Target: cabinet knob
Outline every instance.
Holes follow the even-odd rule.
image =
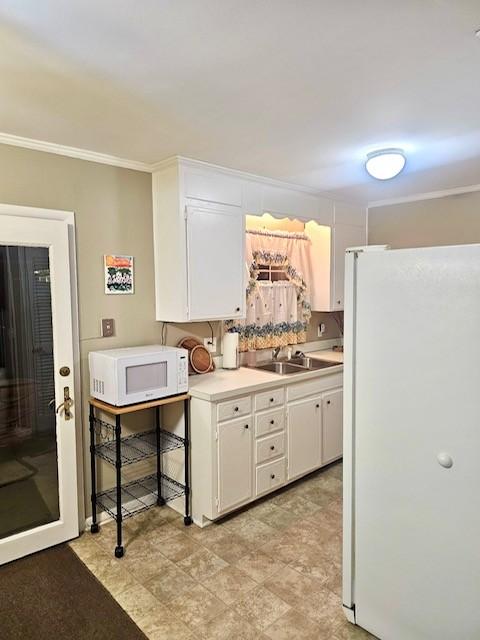
[[[247,423],[245,426],[245,429],[249,429],[249,425]]]
[[[240,307],[236,307],[235,311],[238,312],[240,312]]]
[[[270,398],[270,402],[274,402],[274,398]]]
[[[315,404],[316,408],[320,408],[320,404],[316,404],[316,406]]]
[[[337,300],[337,304],[340,305],[341,303],[341,301],[339,300]]]
[[[271,476],[270,476],[272,480],[275,479],[275,474],[271,474]]]
[[[234,408],[234,412],[238,412],[239,411],[239,407],[237,406],[235,407]]]
[[[271,446],[270,447],[270,448],[272,451],[275,450],[275,446],[273,445]]]
[[[270,422],[271,425],[274,425],[275,423],[276,422],[272,419]]]
[[[329,400],[327,400],[327,405],[330,405],[331,403],[331,401]]]

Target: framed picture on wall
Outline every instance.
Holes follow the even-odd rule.
[[[133,256],[109,255],[104,255],[104,266],[105,294],[134,294],[134,275]]]

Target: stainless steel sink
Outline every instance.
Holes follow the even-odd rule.
[[[304,367],[310,370],[322,369],[334,366],[338,366],[339,363],[305,356],[306,357],[293,357],[289,362],[296,365]]]
[[[282,375],[304,373],[307,371],[317,370],[334,366],[338,366],[339,363],[303,356],[301,357],[295,357],[287,361],[282,360],[276,361],[272,361],[253,367],[256,369],[273,372]]]
[[[274,361],[259,365],[253,367],[256,369],[273,372],[282,375],[292,374],[299,373],[304,373],[307,369],[299,365],[293,364],[289,362],[281,361]]]

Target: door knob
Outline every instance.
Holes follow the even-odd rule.
[[[440,452],[437,456],[437,460],[441,466],[448,469],[452,467],[453,465],[453,461],[452,457],[448,454],[444,452]]]
[[[65,420],[69,420],[73,417],[70,410],[73,405],[73,401],[70,396],[69,392],[69,388],[67,385],[64,389],[64,398],[62,403],[60,403],[56,409],[56,413],[59,414],[63,408]]]

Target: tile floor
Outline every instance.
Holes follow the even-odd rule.
[[[181,516],[167,507],[152,509],[125,522],[125,557],[119,560],[113,557],[115,523],[104,524],[97,535],[86,533],[71,543],[73,549],[148,637],[152,640],[365,640],[373,636],[346,622],[341,607],[341,462],[318,472],[218,523],[202,529],[195,526],[184,527]]]

